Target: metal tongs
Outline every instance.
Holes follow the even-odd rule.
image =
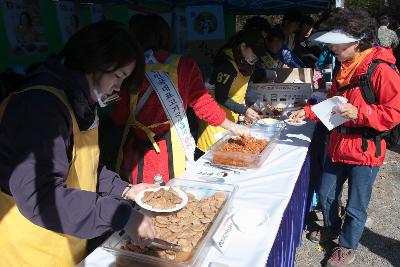
[[[147,246],[150,247],[166,250],[178,251],[176,252],[182,251],[181,247],[179,245],[168,242],[161,239],[156,238],[152,239],[150,244]]]

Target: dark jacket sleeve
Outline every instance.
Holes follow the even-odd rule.
[[[123,190],[130,184],[127,182],[122,180],[117,173],[114,172],[107,169],[105,165],[100,165],[98,171],[99,175],[98,180],[98,187],[97,192],[102,193],[109,195],[113,195],[119,197],[121,197]]]
[[[14,198],[19,211],[34,224],[56,232],[63,233],[86,239],[98,236],[110,230],[118,230],[124,227],[128,220],[131,213],[131,207],[128,202],[109,195],[104,197],[94,192],[67,188],[65,183],[70,164],[68,156],[70,149],[72,128],[70,115],[64,104],[56,97],[47,92],[33,91],[19,95],[9,103],[1,125],[7,132],[6,137],[12,149],[10,159],[11,167],[9,173],[9,188],[5,188]]]
[[[293,52],[286,48],[285,48],[281,50],[282,55],[282,59],[283,63],[293,68],[304,68],[305,66],[304,64]]]
[[[232,84],[237,75],[237,72],[230,62],[226,61],[222,61],[217,63],[214,67],[213,73],[211,79],[211,83],[215,85],[215,98],[218,103],[222,105],[236,113],[241,114],[245,114],[247,108],[244,104],[238,103],[232,100],[229,96],[229,92],[231,89]]]

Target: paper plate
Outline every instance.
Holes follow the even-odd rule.
[[[263,210],[256,208],[247,208],[249,209],[244,209],[237,211],[234,215],[233,213],[232,220],[233,222],[239,230],[240,231],[244,233],[248,233],[257,232],[257,230],[268,222],[269,218],[268,214]]]
[[[180,189],[174,187],[174,188],[166,186],[163,186],[155,188],[150,188],[142,191],[137,194],[135,198],[135,202],[141,207],[144,209],[155,212],[173,212],[181,209],[186,205],[188,201],[188,197],[186,193]],[[155,192],[160,190],[162,189],[173,189],[179,196],[182,200],[181,204],[176,204],[176,208],[164,209],[154,208],[151,206],[142,202],[142,198],[143,198],[145,192]]]
[[[304,119],[303,121],[298,123],[294,122],[289,119],[286,119],[285,122],[286,123],[293,126],[301,126],[307,123]]]

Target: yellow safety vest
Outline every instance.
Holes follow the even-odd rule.
[[[19,211],[12,196],[0,192],[0,258],[1,266],[14,267],[23,267],[27,266],[32,267],[70,267],[74,266],[84,258],[86,253],[86,241],[72,236],[51,231],[34,224],[24,217]],[[43,90],[51,93],[57,96],[68,108],[71,116],[73,128],[73,147],[71,164],[66,181],[67,188],[71,188],[94,192],[96,192],[98,160],[99,162],[98,127],[87,131],[80,131],[73,111],[68,101],[59,89],[47,86],[36,86],[23,90]],[[11,94],[0,106],[0,120],[7,104],[15,94]]]
[[[116,168],[117,172],[119,172],[123,161],[123,149],[128,135],[131,128],[139,128],[144,131],[152,144],[156,152],[161,153],[158,145],[154,138],[156,134],[151,130],[163,124],[170,124],[171,137],[173,161],[174,176],[177,177],[181,175],[185,170],[185,152],[179,140],[178,134],[169,120],[164,122],[146,126],[136,120],[135,113],[138,100],[138,94],[130,94],[130,114],[124,129],[124,131],[117,159]],[[178,65],[181,57],[177,55],[173,55],[169,64],[146,64],[146,71],[167,72],[169,75],[176,88],[178,88]],[[170,177],[171,179],[175,177]]]
[[[237,72],[237,75],[234,80],[227,96],[237,103],[242,104],[244,103],[245,97],[249,81],[251,76],[245,76],[241,74],[237,66],[237,65],[233,59],[233,55],[231,50],[226,50],[228,51],[224,51],[229,57],[231,63],[234,67]],[[215,137],[216,134],[226,131],[225,129],[219,126],[217,127],[209,125],[204,121],[201,120],[199,123],[199,131],[200,135],[197,144],[198,149],[204,152],[208,151],[209,147],[211,147],[217,140]],[[226,113],[226,117],[227,119],[236,123],[239,115],[231,110],[220,104],[219,105]],[[214,99],[216,97],[213,95]]]

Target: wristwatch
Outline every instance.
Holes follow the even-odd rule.
[[[121,196],[122,196],[123,199],[128,200],[129,200],[128,191],[129,193],[129,191],[133,186],[132,184],[128,184],[128,185],[124,190]]]

